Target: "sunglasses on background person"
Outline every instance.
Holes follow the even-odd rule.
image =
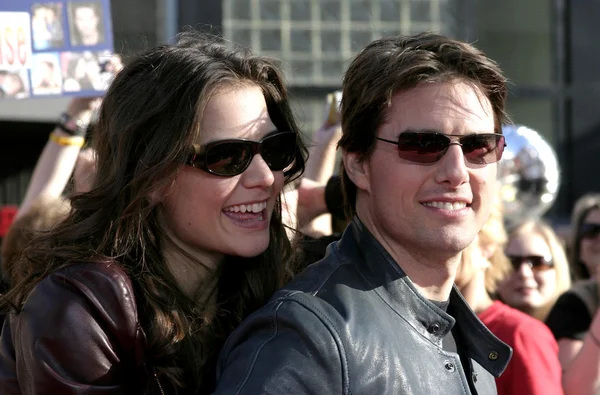
[[[247,169],[255,155],[259,153],[272,171],[282,171],[293,162],[295,158],[297,147],[296,141],[297,137],[295,132],[282,132],[268,135],[260,141],[256,141],[245,139],[229,139],[216,141],[203,145],[193,144],[191,156],[187,164],[193,167],[218,176],[229,177],[239,175]]]
[[[506,145],[504,136],[496,133],[483,134],[452,135],[433,132],[402,132],[396,141],[376,137],[376,139],[389,143],[397,145],[398,153],[399,157],[412,162],[424,164],[429,164],[434,163],[441,159],[451,145],[459,145],[462,149],[464,155],[467,161],[472,164],[479,165],[494,163],[500,160]],[[449,137],[456,137],[454,141]]]
[[[542,271],[546,271],[552,269],[554,265],[551,258],[537,255],[524,256],[510,255],[507,256],[511,263],[514,270],[517,271],[520,269],[523,264],[527,264],[535,272]]]
[[[592,223],[586,223],[582,224],[579,230],[580,236],[582,238],[593,239],[597,237],[600,233],[600,224]]]

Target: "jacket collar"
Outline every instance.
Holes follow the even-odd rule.
[[[450,297],[450,304],[454,318],[420,294],[412,282],[403,271],[401,267],[375,238],[358,218],[354,217],[336,247],[345,262],[357,265],[357,270],[369,288],[376,292],[394,311],[423,336],[440,345],[443,338],[453,327],[458,320],[461,334],[461,345],[469,356],[497,378],[504,371],[511,357],[512,349],[501,341],[485,327],[470,308],[456,287],[454,285]]]

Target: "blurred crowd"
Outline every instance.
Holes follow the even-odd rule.
[[[490,217],[473,242],[463,252],[454,283],[473,311],[491,332],[513,349],[512,358],[505,371],[496,381],[499,394],[600,394],[600,271],[600,193],[591,192],[577,200],[573,208],[568,238],[562,238],[541,218],[525,218],[507,228],[503,213],[503,203],[498,193]],[[154,187],[141,178],[109,185],[129,176],[126,172],[144,173],[145,157],[161,152],[157,146],[139,155],[137,164],[128,163],[122,156],[127,152],[139,152],[130,146],[133,140],[97,134],[97,129],[109,129],[117,119],[99,117],[98,113],[104,111],[124,112],[137,110],[126,101],[115,108],[117,102],[103,103],[101,98],[73,98],[63,114],[56,114],[59,120],[37,162],[24,199],[10,218],[6,213],[6,225],[2,236],[1,265],[4,290],[13,301],[22,299],[13,291],[31,280],[33,274],[44,276],[70,262],[67,254],[61,256],[62,262],[51,267],[34,267],[34,262],[44,262],[45,248],[63,249],[68,243],[67,227],[79,223],[81,251],[84,256],[87,247],[91,260],[94,246],[85,244],[85,237],[92,239],[95,213],[91,212],[87,218],[77,216],[112,202],[101,194],[126,193],[130,201],[122,201],[122,206],[114,207],[124,219],[114,230],[113,236],[142,237],[137,217],[147,216]],[[338,91],[324,98],[322,127],[315,131],[303,131],[301,136],[308,151],[303,174],[283,186],[281,193],[281,217],[300,268],[304,268],[326,256],[329,244],[337,241],[348,224],[339,172],[340,162],[337,147],[342,134],[342,123],[339,106],[342,98]],[[113,252],[137,259],[141,268],[139,273],[155,270],[139,256],[156,254],[155,246],[149,243],[125,249],[114,247]],[[178,123],[182,107],[170,107],[170,114],[162,114],[161,100],[171,100],[170,94],[147,99],[158,110],[145,116],[151,121],[165,115]],[[157,298],[153,292],[167,286],[156,276],[144,281],[143,297],[158,306],[170,300]],[[92,83],[86,79],[85,57],[72,60],[73,75],[82,75],[70,82],[78,91],[80,86]],[[114,155],[114,163],[98,163],[96,138],[100,139],[98,148]],[[110,69],[117,73],[124,67],[116,56],[111,62]],[[254,150],[262,153],[268,143],[265,138]],[[57,245],[48,244],[58,225]],[[169,171],[167,164],[153,167],[151,171]],[[194,199],[184,191],[172,199]],[[121,96],[127,93],[127,80],[118,81],[122,86]],[[137,127],[133,119],[130,125],[117,125],[132,130]],[[235,172],[226,167],[207,171]],[[183,330],[175,324],[166,331]],[[157,68],[156,73],[177,72]],[[184,214],[192,215],[192,209],[186,206]],[[27,249],[37,239],[36,250]],[[155,331],[167,329],[149,325]],[[122,243],[106,239],[102,243]],[[4,324],[4,332],[10,330],[10,325]],[[233,111],[244,112],[231,104]],[[179,227],[194,226],[182,222]],[[192,275],[188,269],[181,276]],[[98,167],[104,168],[98,178]],[[6,303],[4,313],[11,311]],[[211,312],[203,311],[204,316],[210,316]],[[250,285],[247,293],[255,292]]]

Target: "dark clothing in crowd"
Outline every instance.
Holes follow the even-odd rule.
[[[333,175],[328,181],[326,185],[325,192],[325,199],[328,210],[331,215],[336,219],[341,221],[345,221],[344,202],[343,193],[341,183],[341,177],[338,175]]]
[[[303,235],[299,245],[301,253],[301,268],[305,268],[311,264],[317,262],[325,257],[328,245],[339,240],[342,234],[334,234],[315,238],[307,235]]]
[[[399,266],[359,220],[355,218],[344,233],[340,241],[329,245],[325,259],[310,266],[289,284],[275,294],[269,303],[251,316],[233,333],[222,350],[218,367],[216,394],[330,394],[379,395],[426,394],[430,395],[465,394],[497,394],[493,377],[502,374],[510,359],[512,350],[492,334],[479,320],[456,289],[451,291],[447,313],[421,295]],[[459,353],[447,351],[443,343],[451,330]]]
[[[571,289],[560,296],[546,319],[546,323],[557,340],[563,338],[583,341],[591,324],[594,314],[600,305],[600,300],[597,280],[593,279],[589,279],[576,282]]]

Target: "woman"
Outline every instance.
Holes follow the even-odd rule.
[[[569,260],[572,267],[572,272],[574,280],[584,280],[595,276],[596,269],[600,264],[600,244],[598,239],[600,220],[600,194],[587,194],[580,198],[575,204],[571,221],[573,231],[569,244]]]
[[[34,240],[15,269],[28,274],[5,295],[3,305],[13,309],[3,328],[0,350],[0,386],[2,394],[35,393],[128,393],[200,394],[209,392],[213,387],[215,360],[226,337],[241,320],[267,300],[274,291],[288,279],[291,248],[281,221],[280,192],[284,184],[299,176],[304,169],[305,153],[288,101],[281,73],[273,61],[230,46],[214,37],[183,35],[177,44],[157,47],[138,56],[118,74],[103,100],[93,138],[97,162],[96,176],[91,191],[72,197],[72,213],[50,233]]]
[[[560,359],[564,374],[564,386],[566,394],[596,394],[600,384],[600,315],[598,311],[600,300],[597,269],[600,264],[600,194],[589,194],[583,196],[576,202],[572,217],[571,225],[573,230],[570,242],[570,260],[574,277],[577,281],[570,290],[561,295],[550,313],[546,321],[558,342]]]
[[[528,220],[516,226],[511,232],[505,249],[505,253],[511,261],[513,270],[498,286],[498,295],[503,302],[536,318],[543,321],[559,296],[570,287],[569,265],[562,245],[558,237],[551,227],[538,220]]]
[[[510,263],[502,250],[507,241],[507,236],[504,228],[500,208],[496,207],[488,221],[472,244],[463,251],[462,260],[455,281],[461,292],[471,307],[486,326],[503,341],[512,347],[513,353],[511,360],[503,374],[496,381],[498,395],[562,395],[561,380],[561,368],[558,359],[558,347],[549,329],[540,321],[493,298],[496,292],[498,282],[510,272]]]

